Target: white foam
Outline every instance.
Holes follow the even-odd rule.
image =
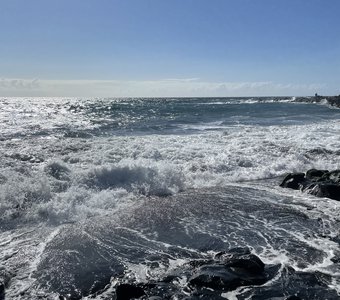
[[[32,276],[40,260],[40,257],[46,246],[55,236],[59,232],[58,228],[51,229],[51,228],[42,227],[36,226],[38,227],[33,227],[29,230],[23,229],[17,229],[12,231],[0,232],[0,239],[2,240],[6,239],[6,243],[1,244],[1,249],[3,253],[7,254],[11,253],[11,255],[0,257],[0,264],[3,266],[14,275],[10,282],[10,288],[6,292],[6,299],[25,299],[32,298],[29,296],[24,296],[27,290],[31,289],[36,279]]]
[[[33,145],[28,141],[12,141],[3,144],[2,148],[7,150],[9,155],[0,157],[3,167],[0,180],[4,181],[0,194],[0,214],[4,217],[11,217],[18,206],[30,210],[27,214],[32,218],[54,218],[69,219],[73,215],[86,216],[86,210],[89,215],[104,213],[106,209],[115,209],[117,203],[129,202],[139,195],[155,195],[162,196],[174,194],[187,188],[222,187],[230,184],[282,176],[285,172],[304,171],[310,168],[335,169],[340,167],[337,151],[340,147],[340,139],[335,138],[340,128],[340,121],[306,125],[257,127],[251,126],[230,126],[222,132],[211,132],[189,135],[114,136],[109,138],[100,137],[89,140],[75,139],[51,139]],[[41,156],[46,160],[40,164],[16,159],[14,155],[19,149],[23,153],[33,153]]]
[[[154,195],[163,196],[170,195],[177,192],[183,188],[183,175],[179,171],[165,165],[166,164],[151,163],[147,164],[143,161],[129,162],[129,164],[123,163],[116,165],[98,167],[91,170],[79,180],[91,188],[108,189],[123,188],[128,191],[136,191],[146,195]]]

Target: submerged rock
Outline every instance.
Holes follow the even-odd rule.
[[[221,265],[207,265],[203,266],[198,269],[196,274],[189,281],[189,285],[198,288],[211,288],[215,290],[227,291],[231,291],[241,286],[252,285],[259,285],[264,284],[267,280],[267,276],[262,272],[264,271],[258,272],[249,271],[245,260],[239,267],[235,266]],[[252,263],[250,260],[249,262],[251,265]]]
[[[340,201],[340,170],[335,170],[330,172],[327,170],[323,170],[311,169],[304,173],[291,173],[287,175],[283,180],[280,186],[286,188],[299,189],[307,193],[314,195],[318,197],[325,197],[336,200]]]
[[[136,282],[136,278],[127,273],[113,275],[110,281],[114,283],[112,295],[109,286],[96,293],[91,293],[89,298],[108,292],[104,299],[126,300],[135,299],[151,300],[170,299],[186,300],[219,299],[225,299],[225,293],[237,290],[237,298],[257,300],[267,299],[288,300],[311,299],[336,299],[336,291],[330,288],[332,277],[319,272],[305,272],[297,271],[291,267],[280,265],[265,265],[258,256],[251,253],[250,248],[237,248],[218,253],[212,259],[194,259],[172,270],[163,278],[149,278],[142,282]],[[82,299],[81,295],[73,295],[67,294],[59,299]],[[103,286],[107,284],[107,280],[101,280]]]
[[[224,263],[226,267],[241,270],[255,274],[259,274],[263,272],[265,265],[260,258],[253,254],[252,255],[249,248],[245,247],[246,248],[234,248],[226,252],[221,252],[216,254],[215,258],[217,258]]]
[[[261,285],[276,276],[279,267],[267,266],[262,262],[260,258],[250,252],[250,248],[236,248],[226,252],[219,252],[213,259],[201,260],[193,260],[173,271],[165,277],[157,281],[152,280],[142,283],[128,283],[130,278],[117,278],[116,295],[116,300],[137,298],[146,299],[220,299],[224,298],[220,295],[224,292],[232,291],[242,286],[248,286]]]
[[[291,267],[284,267],[279,273],[272,285],[265,285],[257,287],[255,289],[244,292],[242,299],[247,299],[251,297],[252,300],[272,299],[285,300],[315,299],[339,299],[337,292],[329,287],[332,285],[332,279],[329,275],[318,272],[306,272],[296,271]]]

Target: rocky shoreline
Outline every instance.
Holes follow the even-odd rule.
[[[148,300],[175,299],[191,300],[202,299],[228,299],[227,293],[240,289],[244,289],[243,297],[255,299],[299,300],[304,299],[334,299],[338,297],[337,293],[329,287],[331,280],[330,276],[316,272],[306,272],[296,271],[292,268],[280,264],[272,265],[263,263],[260,258],[251,253],[251,248],[236,248],[217,253],[213,258],[204,260],[193,260],[174,270],[165,277],[158,280],[152,280],[145,282],[133,282],[128,274],[116,278],[114,282],[114,291],[110,298],[118,300],[139,299]],[[272,280],[276,281],[274,285],[265,285]],[[91,296],[97,296],[100,292]],[[59,299],[69,299],[63,297]]]
[[[170,272],[166,277],[144,282],[136,282],[127,273],[115,278],[112,299],[120,300],[137,299],[151,300],[172,299],[194,300],[199,299],[228,299],[233,291],[242,291],[242,298],[261,299],[293,300],[310,299],[337,299],[339,296],[335,290],[331,289],[332,279],[329,275],[319,272],[309,272],[297,271],[292,267],[279,264],[266,264],[257,256],[253,253],[251,247],[230,249],[216,254],[210,259],[192,260]],[[326,197],[340,201],[340,170],[331,171],[311,169],[304,173],[289,173],[283,180],[280,186],[286,188],[298,189],[318,197]],[[331,260],[338,264],[338,256]],[[272,281],[271,285],[265,284]]]
[[[79,300],[85,297],[92,299],[99,297],[101,299],[123,300],[136,299],[147,300],[178,299],[187,300],[210,299],[229,299],[228,294],[237,290],[242,292],[242,299],[248,298],[255,300],[265,299],[288,300],[317,299],[338,299],[338,293],[332,288],[332,276],[319,272],[309,272],[297,271],[292,267],[279,264],[265,264],[259,257],[252,253],[251,248],[236,248],[218,253],[210,259],[192,260],[173,270],[167,276],[154,280],[150,279],[139,283],[128,273],[124,273],[115,277],[108,277],[104,280],[94,282],[90,291],[76,290],[72,293],[58,294],[58,300]],[[0,300],[6,300],[5,289],[13,275],[3,269],[0,273]],[[271,281],[270,285],[266,284]]]
[[[340,95],[336,96],[321,96],[316,94],[314,97],[296,97],[294,101],[295,102],[317,103],[326,102],[331,106],[333,106],[339,108],[340,108]]]
[[[287,174],[280,185],[281,187],[294,189],[299,190],[318,197],[324,197],[340,201],[340,170],[332,170],[334,171],[322,170],[311,169],[304,173],[291,173]]]

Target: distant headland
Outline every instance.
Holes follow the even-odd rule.
[[[340,95],[336,96],[322,96],[317,94],[316,93],[314,97],[296,97],[295,102],[305,102],[314,103],[327,102],[329,105],[334,106],[340,108]]]

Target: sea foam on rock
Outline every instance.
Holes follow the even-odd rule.
[[[286,188],[290,188],[303,191],[318,197],[325,197],[336,200],[340,201],[340,170],[336,170],[332,171],[324,170],[311,169],[304,173],[288,173],[279,186]]]
[[[329,287],[332,279],[329,275],[318,272],[307,272],[297,271],[289,266],[279,265],[265,265],[260,258],[250,252],[250,248],[237,248],[216,254],[213,259],[192,260],[176,269],[165,277],[156,280],[150,279],[145,282],[136,283],[128,276],[115,278],[113,299],[119,300],[138,299],[148,300],[171,299],[184,299],[188,300],[201,299],[225,299],[224,295],[237,289],[241,292],[240,299],[276,299],[280,300],[317,299],[337,299],[337,293]],[[267,281],[272,281],[272,285],[267,285]]]
[[[280,266],[265,265],[260,258],[250,252],[250,248],[238,248],[232,249],[227,252],[220,252],[212,259],[194,260],[189,262],[162,279],[156,281],[152,280],[147,282],[139,283],[129,282],[129,278],[117,278],[115,287],[116,291],[116,300],[140,298],[145,299],[185,299],[216,299],[222,299],[221,292],[232,291],[242,286],[248,286],[261,285],[276,276]],[[185,286],[182,291],[184,282]]]

